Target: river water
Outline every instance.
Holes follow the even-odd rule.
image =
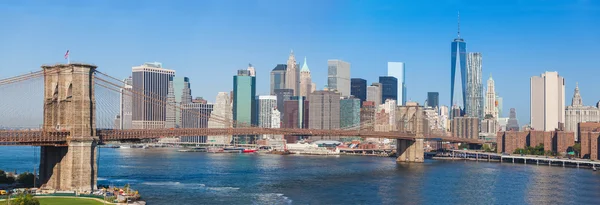
[[[501,163],[429,160],[421,164],[396,164],[393,158],[350,156],[291,156],[246,154],[215,154],[191,152],[179,152],[175,149],[159,148],[153,149],[99,149],[99,183],[121,186],[128,183],[142,194],[143,199],[151,204],[600,204],[600,172],[584,169]],[[31,171],[39,160],[33,147],[4,147],[0,148],[0,169],[12,171]]]

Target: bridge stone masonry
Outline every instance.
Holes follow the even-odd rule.
[[[44,100],[43,131],[61,131],[68,130],[69,134],[66,139],[67,146],[42,146],[40,153],[40,179],[42,188],[61,190],[69,190],[90,191],[96,189],[97,171],[97,164],[96,160],[98,137],[96,137],[95,110],[94,80],[93,75],[97,66],[86,64],[60,64],[49,66],[42,66],[44,73]]]
[[[397,107],[396,131],[373,131],[372,122],[365,122],[354,128],[330,130],[293,128],[262,128],[253,126],[212,128],[132,129],[97,128],[97,121],[102,127],[102,117],[97,117],[96,88],[101,87],[119,95],[128,94],[136,99],[150,102],[166,109],[180,109],[175,107],[168,107],[164,99],[156,98],[152,93],[148,94],[135,89],[127,93],[119,89],[124,85],[109,79],[117,79],[96,70],[96,65],[77,63],[40,66],[42,71],[0,80],[0,87],[37,78],[43,78],[43,123],[40,129],[8,129],[0,130],[0,145],[27,145],[40,146],[40,187],[45,189],[89,191],[97,188],[97,145],[105,141],[115,141],[149,139],[164,137],[196,136],[245,135],[260,135],[264,134],[306,136],[337,136],[397,139],[397,163],[422,163],[424,159],[424,140],[433,140],[449,142],[463,142],[473,144],[480,144],[484,142],[474,139],[454,138],[441,134],[437,135],[429,133],[425,134],[423,107],[415,103]],[[207,116],[200,113],[193,113],[195,117],[212,119],[225,124],[236,124],[226,118],[211,115]],[[104,100],[100,97],[100,106]]]

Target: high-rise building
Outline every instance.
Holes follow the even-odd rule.
[[[166,128],[177,128],[182,127],[181,110],[183,104],[191,103],[192,99],[189,78],[185,77],[173,77],[172,81],[169,82],[169,89],[167,99],[168,105],[167,109],[167,113]]]
[[[397,92],[398,86],[398,80],[396,77],[390,76],[380,76],[379,79],[379,83],[381,83],[382,87],[382,97],[381,102],[384,102],[389,99],[389,100],[393,100],[397,103],[399,95],[397,97],[398,91]]]
[[[234,124],[234,127],[249,127],[252,125],[256,125],[257,118],[256,111],[256,79],[254,76],[250,76],[250,72],[246,69],[238,70],[238,74],[233,77],[233,96],[234,94],[233,103],[233,119],[236,124]],[[234,144],[244,144],[253,143],[255,139],[255,136],[234,136]]]
[[[397,101],[398,105],[404,105],[406,102],[406,88],[405,81],[406,77],[405,72],[405,64],[402,62],[388,62],[388,76],[392,76],[396,78],[397,80],[397,92],[396,97],[397,95]]]
[[[301,70],[300,71],[300,91],[299,96],[303,96],[307,97],[309,93],[311,93],[313,89],[312,87],[313,85],[311,78],[311,74],[307,64],[306,56]]]
[[[462,109],[466,103],[466,42],[460,36],[460,15],[458,19],[459,24],[458,29],[458,36],[451,44],[451,93],[451,100],[450,104],[453,108],[455,104]]]
[[[285,108],[283,116],[283,121],[282,126],[285,128],[304,128],[304,129],[308,128],[309,118],[309,103],[306,97],[300,96],[293,96],[284,102],[284,106]],[[293,136],[284,136],[288,143],[294,143],[299,140],[299,136]]]
[[[530,102],[530,118],[532,130],[553,131],[559,128],[565,121],[565,101],[564,94],[565,92],[564,87],[565,83],[564,78],[558,75],[558,72],[546,72],[538,76],[532,76],[530,82],[530,95],[531,93]]]
[[[496,101],[497,103],[496,108],[497,106],[496,110],[498,118],[502,118],[504,117],[503,114],[503,99],[497,92],[496,94]]]
[[[352,95],[357,98],[360,99],[361,106],[364,101],[366,101],[367,97],[367,81],[363,79],[359,78],[352,78],[351,81],[351,95]]]
[[[321,90],[313,92],[309,96],[309,129],[317,129],[334,130],[340,128],[340,93],[335,91]],[[323,139],[339,140],[339,137],[329,136],[317,136],[310,138],[314,140]]]
[[[291,89],[276,89],[274,92],[277,97],[277,108],[279,112],[280,112],[282,116],[281,117],[282,121],[285,117],[285,106],[284,102],[287,100],[291,99],[291,98],[293,95],[293,90]]]
[[[273,110],[276,110],[277,104],[277,98],[276,96],[268,95],[261,95],[257,96],[258,100],[257,106],[258,105],[257,111],[258,119],[257,123],[259,127],[267,128],[271,128],[272,126],[272,122]],[[280,122],[276,123],[279,124]]]
[[[516,110],[515,108],[511,108],[510,111],[509,118],[506,126],[506,130],[511,131],[519,131],[520,128],[518,122],[516,115]]]
[[[181,108],[180,113],[181,123],[180,128],[208,128],[209,119],[213,110],[214,106],[213,104],[201,103],[195,103],[192,102],[188,103],[181,104]],[[207,136],[183,136],[179,138],[181,142],[200,143],[207,143]]]
[[[341,96],[347,96],[351,95],[350,88],[351,87],[350,82],[350,63],[339,60],[328,60],[328,86],[327,84],[329,90],[336,90],[340,92]]]
[[[379,105],[378,112],[380,114],[378,119],[377,119],[379,123],[376,126],[375,131],[395,131],[396,129],[396,116],[397,106],[398,106],[395,100],[391,99],[386,99],[384,104]]]
[[[447,132],[448,131],[450,130],[450,123],[448,113],[449,115],[449,108],[446,106],[443,105],[439,107],[440,121],[441,127],[442,125],[442,130]]]
[[[287,66],[285,79],[286,89],[292,89],[295,96],[299,94],[299,70],[293,51],[293,49],[290,54],[287,62]]]
[[[575,141],[580,141],[579,138],[581,133],[578,128],[578,124],[584,122],[600,122],[600,110],[598,107],[588,106],[584,106],[580,93],[579,88],[577,83],[572,100],[572,104],[566,107],[565,114],[566,121],[565,126],[566,131],[573,132],[575,133]]]
[[[340,128],[345,129],[351,129],[356,130],[360,129],[360,99],[351,96],[347,96],[340,100]]]
[[[123,81],[125,82],[123,86],[120,90],[120,108],[118,126],[115,126],[116,129],[131,129],[133,128],[132,123],[133,102],[132,83],[132,77],[127,78]]]
[[[495,89],[495,83],[491,75],[487,81],[486,101],[485,106],[485,110],[484,115],[490,115],[494,118],[498,118],[497,105]]]
[[[482,121],[484,117],[484,104],[482,80],[482,58],[481,53],[472,53],[468,53],[467,70],[466,75],[467,79],[466,94],[466,98],[467,100],[464,109],[467,116],[477,117]]]
[[[285,89],[286,87],[285,79],[286,75],[287,65],[285,64],[277,64],[277,66],[271,71],[270,84],[270,94],[272,95],[276,95],[274,90],[281,89]]]
[[[210,113],[210,117],[208,123],[208,128],[229,128],[233,127],[232,120],[233,119],[232,112],[232,104],[231,99],[227,92],[219,92],[216,98],[215,103],[213,107],[213,111]],[[220,144],[227,144],[231,143],[232,139],[230,135],[223,135],[219,136],[208,136],[207,143]]]
[[[382,100],[382,87],[381,83],[372,83],[372,85],[367,87],[367,101],[373,101],[376,107],[382,103],[381,98]]]
[[[143,65],[132,67],[132,77],[133,89],[140,92],[147,96],[151,97],[153,100],[149,100],[140,96],[133,97],[132,127],[135,129],[148,129],[165,128],[166,114],[166,106],[165,106],[167,99],[169,82],[175,74],[175,71],[163,68],[161,63],[155,62],[153,63],[144,63]],[[156,103],[154,100],[162,101],[163,103]]]
[[[435,108],[439,108],[439,93],[437,92],[428,92],[427,97],[427,106],[430,107]]]
[[[364,101],[362,105],[360,113],[360,121],[362,125],[360,130],[370,131],[374,131],[375,115],[377,111],[378,106],[376,106],[374,102],[370,101]]]
[[[247,69],[249,73],[250,76],[254,76],[255,78],[256,74],[256,71],[254,67],[253,68],[252,64],[249,64]]]

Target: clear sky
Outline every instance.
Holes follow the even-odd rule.
[[[545,71],[557,71],[566,78],[566,104],[570,104],[575,82],[579,82],[584,104],[591,105],[600,100],[599,84],[600,68],[600,1],[588,0],[514,0],[492,1],[471,0],[367,1],[335,0],[199,0],[147,0],[143,1],[103,0],[69,1],[23,0],[19,1],[0,1],[0,61],[0,78],[38,70],[41,64],[64,62],[63,55],[68,48],[71,52],[71,61],[97,64],[101,71],[123,79],[131,74],[131,67],[150,61],[162,62],[164,67],[176,70],[178,76],[190,76],[193,96],[202,96],[212,102],[218,91],[232,91],[232,75],[252,62],[257,71],[258,94],[269,94],[269,72],[279,63],[285,63],[292,48],[300,62],[306,55],[313,79],[320,90],[326,84],[327,59],[342,59],[351,63],[351,76],[365,78],[369,83],[377,81],[377,77],[386,74],[387,61],[406,62],[408,99],[424,103],[428,91],[440,91],[440,104],[449,104],[450,78],[450,44],[457,34],[457,11],[461,12],[461,36],[466,40],[468,52],[481,52],[483,56],[484,87],[491,72],[496,82],[496,90],[504,99],[504,116],[508,115],[509,108],[516,107],[520,125],[529,123],[529,78]]]

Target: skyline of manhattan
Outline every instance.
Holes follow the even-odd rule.
[[[268,18],[271,13],[249,17],[245,23],[241,20],[245,16],[229,17],[227,11],[238,14],[244,6],[257,7],[251,13],[261,14],[274,8],[284,8],[288,2],[270,2],[277,5],[264,5],[245,2],[235,8],[226,7],[218,2],[210,8],[226,14],[208,13],[194,23],[172,24],[170,20],[180,20],[193,14],[180,5],[172,7],[182,13],[162,20],[163,16],[136,18],[135,12],[147,14],[147,10],[163,13],[174,12],[156,5],[141,6],[112,4],[103,9],[99,5],[53,4],[54,9],[37,10],[26,3],[3,3],[0,16],[14,21],[5,22],[14,32],[0,34],[5,49],[1,51],[4,64],[0,70],[0,79],[39,69],[40,64],[63,62],[62,57],[67,49],[71,50],[71,61],[94,63],[104,72],[124,78],[131,75],[131,67],[150,61],[162,62],[166,68],[177,70],[177,75],[190,77],[194,96],[201,96],[213,102],[218,91],[229,92],[232,88],[231,76],[251,62],[257,70],[257,94],[268,94],[269,71],[279,63],[285,63],[291,48],[299,59],[307,56],[314,82],[320,90],[326,85],[327,59],[341,59],[351,63],[351,78],[365,78],[369,84],[386,74],[388,60],[406,62],[407,98],[423,104],[428,91],[439,92],[442,104],[449,102],[450,68],[450,43],[456,36],[456,11],[461,11],[461,35],[468,43],[467,52],[481,52],[483,56],[483,80],[492,74],[496,83],[496,91],[504,100],[504,116],[508,115],[509,108],[515,107],[520,124],[529,123],[529,78],[547,71],[558,71],[566,80],[565,102],[570,102],[575,84],[579,82],[584,104],[593,106],[600,98],[600,94],[592,91],[598,85],[591,77],[600,74],[592,59],[600,44],[600,32],[593,26],[600,18],[597,11],[600,5],[593,2],[577,7],[579,0],[559,12],[547,5],[525,5],[517,15],[498,15],[509,13],[508,6],[486,13],[478,10],[494,5],[483,5],[468,1],[458,6],[439,4],[448,8],[431,8],[405,3],[397,5],[345,5],[339,10],[356,11],[353,15],[344,15],[351,12],[327,13],[328,5],[313,7],[316,1],[298,2],[297,9],[309,8],[313,15],[292,16],[288,19]],[[78,8],[74,12],[81,14],[91,11],[118,15],[111,17],[83,16],[61,13],[61,8]],[[98,25],[112,25],[102,29],[78,23],[91,21]],[[539,24],[525,26],[515,20]],[[217,17],[218,23],[210,22],[210,16]],[[411,13],[416,7],[424,14]],[[563,16],[548,16],[549,11]],[[501,17],[506,22],[490,21]]]

